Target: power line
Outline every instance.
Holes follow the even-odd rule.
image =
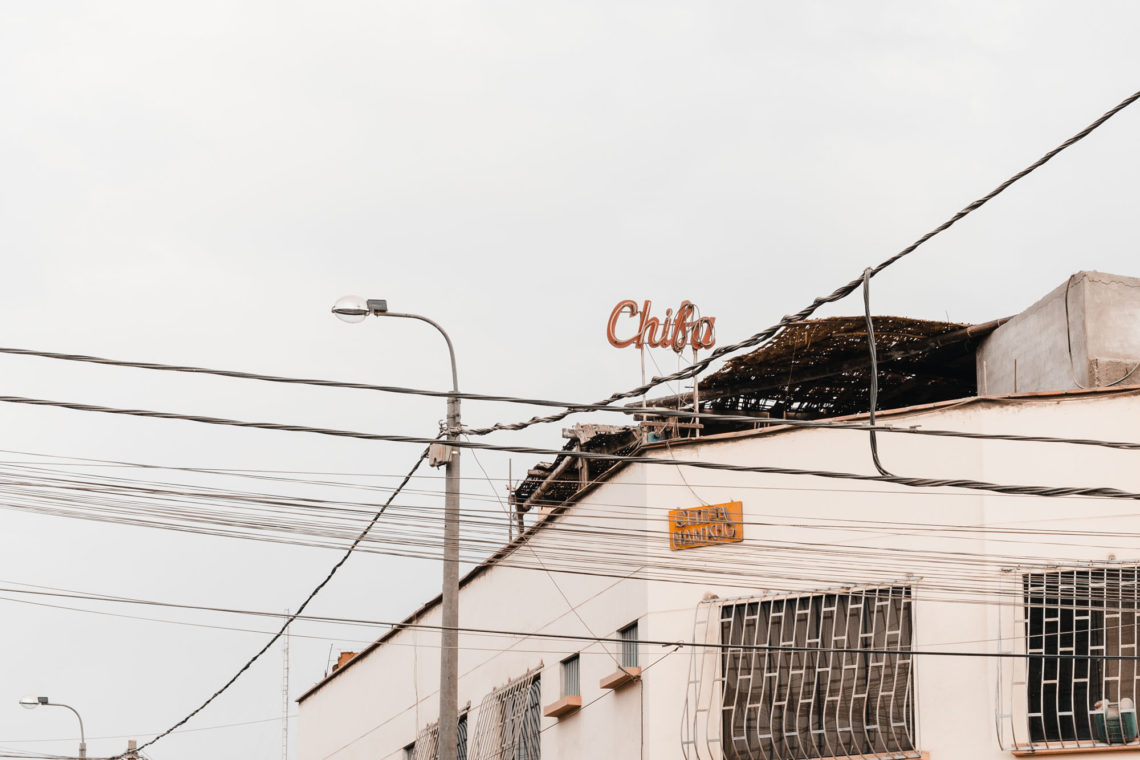
[[[501,395],[437,391],[406,387],[284,377],[236,371],[113,359],[83,355],[0,347],[0,353],[6,353],[138,368],[223,376],[283,383],[372,390],[394,393],[547,406],[570,409],[574,412],[600,412],[691,419],[695,412],[653,406],[633,406],[613,407],[601,402],[592,404]],[[900,427],[865,423],[767,418],[725,412],[699,411],[699,417],[724,422],[735,422],[773,428],[783,427],[822,428],[906,434],[945,437],[1096,446],[1129,450],[1140,450],[1140,443],[1094,439],[986,433],[921,428],[916,426]],[[461,432],[468,435],[483,435],[492,429],[465,429]]]
[[[773,337],[778,331],[791,324],[806,319],[822,306],[842,299],[859,287],[864,280],[861,275],[827,295],[815,298],[809,305],[794,314],[784,316],[780,321],[744,340],[717,349],[704,359],[665,377],[654,377],[649,382],[628,391],[616,393],[597,403],[607,405],[623,399],[641,396],[658,385],[695,376],[721,357],[744,348],[755,346]],[[1060,153],[1085,138],[1109,119],[1140,98],[1140,91],[1137,91],[1103,114],[1083,129],[1024,169],[1007,179],[986,195],[970,203],[939,226],[923,235],[913,243],[870,270],[868,277],[872,277],[912,252],[932,238],[946,230],[999,195],[1015,183],[1047,163]],[[520,430],[536,424],[561,420],[575,412],[572,408],[559,413],[514,423],[493,425],[489,427],[466,431],[472,435],[482,435],[501,430]]]
[[[287,630],[290,626],[324,587],[328,584],[382,515],[387,507],[387,503],[378,511],[337,563],[335,563],[326,576],[309,594],[297,608],[296,612],[287,617],[280,629],[267,641],[265,645],[240,667],[226,682],[200,705],[164,731],[139,746],[137,752],[147,748],[184,725],[231,687]],[[404,480],[387,501],[391,502],[427,457],[428,452],[426,448],[420,455]],[[125,757],[126,753],[115,756],[116,760]]]
[[[1109,487],[1089,487],[1009,485],[959,478],[926,478],[859,474],[834,471],[755,465],[737,465],[696,460],[661,459],[655,457],[481,443],[467,440],[452,440],[447,445],[462,448],[529,454],[541,456],[562,456],[593,460],[655,465],[685,466],[703,469],[781,475],[804,476],[888,483],[914,488],[958,488],[1007,494],[1049,497],[1084,496],[1114,499],[1140,500],[1140,494]],[[0,396],[0,402],[63,408],[81,411],[194,422],[206,424],[277,431],[298,432],[366,440],[432,445],[437,439],[394,434],[380,434],[277,423],[243,421],[225,418],[135,409],[127,409],[70,402],[54,401],[15,396]]]
[[[74,466],[164,470],[266,480],[293,484],[333,486],[354,489],[390,492],[390,487],[343,481],[317,480],[306,478],[272,477],[276,475],[310,475],[393,479],[406,477],[402,474],[333,471],[309,471],[305,470],[192,467],[89,458],[21,451],[16,453],[39,457],[72,460],[87,463]],[[892,495],[906,495],[901,491],[757,485],[736,483],[697,483],[694,487],[739,490],[842,493],[847,492]],[[35,465],[39,467],[62,467],[73,466],[71,462],[40,462],[10,461],[0,462],[0,466],[16,466]],[[686,484],[662,480],[625,481],[628,485],[637,485],[687,488]],[[481,474],[462,478],[471,481],[497,480],[505,482],[506,478]],[[461,494],[471,500],[491,501],[492,497],[464,490]],[[441,495],[441,490],[415,489],[404,488],[403,493]],[[926,492],[926,496],[969,497],[972,495],[950,492]],[[623,504],[612,502],[597,502],[596,506],[625,506],[643,509],[645,505]],[[415,475],[412,479],[441,481],[443,477],[432,475]],[[96,475],[92,477],[129,482],[136,482],[131,479]],[[543,505],[556,503],[540,501]]]
[[[53,596],[68,598],[83,598],[92,600],[246,615],[257,617],[286,617],[283,613],[161,602],[149,600],[73,594],[40,592],[6,588],[0,592]],[[582,641],[600,644],[622,642],[621,637],[603,637],[592,635],[491,628],[471,626],[458,626],[453,629],[469,635],[524,639],[536,639],[556,641]],[[406,621],[396,622],[367,619],[301,615],[288,615],[290,621],[297,619],[313,622],[335,623],[367,627],[382,627],[388,629],[387,633],[397,630],[441,630],[448,627],[441,625]],[[636,643],[640,645],[681,646],[700,648],[739,649],[741,645],[735,645],[679,640],[639,639]],[[1015,653],[974,652],[962,650],[923,650],[915,653],[920,654],[972,657],[1025,657],[1026,655]],[[803,651],[844,652],[848,650],[782,645],[743,647],[758,651]],[[1102,659],[1132,661],[1140,661],[1140,656],[1111,656],[1079,655],[1069,659]],[[1078,595],[1066,595],[1059,593],[1057,599],[1084,599]],[[920,583],[920,578],[906,581],[896,581],[895,584]],[[845,593],[842,588],[825,593]],[[1065,659],[1064,655],[1049,655],[1047,657]],[[981,642],[998,641],[1002,639],[981,640]]]
[[[544,527],[543,535],[552,538],[563,536],[575,539],[550,550],[548,557],[563,563],[588,563],[594,570],[606,564],[628,563],[633,549],[644,550],[643,539],[666,535],[663,527],[655,528],[655,519],[664,519],[664,511],[647,505],[599,503],[577,507],[575,515],[586,520],[587,525],[559,520]],[[243,527],[249,529],[338,538],[348,533],[328,521],[316,522],[278,517],[280,507],[331,510],[329,518],[353,519],[353,536],[360,529],[355,526],[356,507],[366,507],[373,513],[375,505],[302,499],[294,501],[275,495],[268,499],[257,495],[222,493],[219,497],[223,508],[231,507],[229,499],[239,499],[235,505],[244,509],[247,503],[273,505],[274,511],[252,513],[249,518],[236,519],[229,511],[183,513],[162,508],[156,512],[159,516]],[[0,493],[15,493],[25,497],[15,508],[74,517],[237,537],[263,539],[259,537],[159,522],[142,522],[130,516],[153,509],[144,502],[138,506],[114,507],[118,517],[109,518],[107,506],[115,504],[100,498],[92,500],[90,493],[105,487],[96,482],[61,480],[61,487],[49,480],[48,488],[77,489],[83,498],[73,502],[78,512],[66,512],[57,507],[44,508],[25,505],[26,499],[40,499],[53,503],[59,501],[58,496],[42,497],[26,489],[11,489],[0,479]],[[389,505],[389,530],[379,537],[365,539],[383,545],[406,549],[422,547],[421,551],[379,551],[388,554],[438,559],[439,538],[424,530],[440,520],[436,509],[423,506],[400,505],[393,501]],[[1050,531],[958,525],[931,525],[913,522],[844,521],[839,523],[805,527],[856,530],[862,522],[876,530],[900,530],[905,534],[953,530],[969,541],[973,536],[1018,533],[1036,537],[1057,532]],[[490,516],[492,511],[468,509],[464,524],[468,529],[465,548],[480,550],[471,555],[475,560],[483,558],[482,548],[489,552],[501,549],[500,524]],[[1048,561],[1049,557],[1036,557],[954,552],[946,556],[1007,563]],[[1065,534],[1125,539],[1136,535],[1082,530]],[[628,574],[628,567],[672,568],[672,563],[638,561],[633,565],[626,564],[622,575]],[[762,520],[745,523],[750,525],[791,527],[789,524]],[[132,489],[150,498],[157,492],[153,488],[131,485]],[[881,548],[873,550],[877,556],[888,557],[900,549]],[[178,496],[210,496],[191,492],[171,492]],[[124,487],[116,485],[110,493],[125,493]],[[850,547],[854,556],[868,550]],[[606,508],[601,514],[592,514],[590,509]],[[285,543],[317,544],[289,539]],[[620,531],[609,530],[617,520]],[[765,545],[773,545],[771,538],[765,538]],[[655,512],[661,512],[661,518],[650,517]],[[621,521],[633,523],[630,527],[620,525]],[[750,546],[756,539],[744,539]],[[399,530],[402,525],[410,529],[406,532]],[[798,541],[796,545],[816,545]],[[368,550],[361,544],[356,551]],[[1061,545],[1077,546],[1071,541]]]
[[[602,503],[577,508],[573,516],[586,522],[563,518],[544,526],[542,534],[530,540],[542,544],[548,538],[556,543],[542,547],[551,564],[541,560],[538,567],[516,556],[495,560],[501,565],[533,570],[546,568],[563,572],[614,577],[661,577],[658,572],[682,573],[673,563],[646,551],[645,540],[667,535],[663,527],[655,529],[657,519],[664,520],[664,510],[644,505],[611,505],[618,513],[590,514],[590,507],[605,507]],[[768,536],[763,539],[746,538],[740,547],[724,547],[716,570],[697,568],[683,571],[688,578],[728,573],[735,579],[744,578],[741,568],[747,567],[750,574],[785,571],[798,564],[795,558],[782,557],[776,567],[765,561],[746,560],[744,550],[761,543],[770,548],[787,547],[798,552],[830,551],[839,545],[846,546],[852,565],[871,560],[866,567],[875,568],[882,559],[915,555],[906,547],[859,547],[833,541],[827,543],[779,540]],[[365,539],[393,549],[356,549],[390,555],[439,559],[440,539],[426,530],[439,521],[437,510],[429,507],[398,505],[393,501],[388,508],[388,529],[381,537]],[[981,535],[992,541],[1004,541],[993,536],[1011,532],[1038,538],[1031,544],[1042,545],[1039,535],[1057,535],[1057,531],[898,522],[844,520],[820,525],[802,524],[811,518],[800,518],[800,524],[762,520],[744,523],[764,527],[794,527],[833,530],[898,531],[903,535],[956,531],[952,537],[972,541]],[[467,529],[464,547],[474,562],[501,548],[500,525],[487,510],[480,516],[469,511],[464,523]],[[952,562],[958,567],[1050,562],[1052,557],[969,552],[924,550],[921,555],[932,562]],[[1110,545],[1096,544],[1097,548],[1119,549],[1119,541],[1138,536],[1085,530],[1067,533],[1118,539]],[[342,536],[343,532],[300,523],[291,532],[317,536]],[[289,524],[271,523],[272,517],[251,517],[248,524],[276,531],[286,529]],[[96,501],[88,519],[106,519],[100,502]],[[973,576],[960,574],[949,576],[943,573],[940,580],[952,578],[958,585]],[[1067,541],[1056,545],[1091,548],[1086,542]],[[162,523],[145,523],[124,519],[126,523],[170,528]],[[211,529],[191,528],[195,532],[215,534]],[[815,561],[804,561],[804,567],[813,567]],[[229,517],[225,524],[241,524]],[[56,512],[71,517],[87,515]],[[618,520],[617,530],[609,529]],[[302,543],[292,539],[284,543]]]

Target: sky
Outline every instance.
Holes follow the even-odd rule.
[[[1137,5],[1123,2],[545,2],[61,2],[0,1],[0,346],[434,389],[449,385],[442,339],[423,323],[380,319],[349,327],[328,314],[334,299],[351,292],[438,320],[454,339],[463,390],[589,402],[640,384],[639,354],[608,345],[604,323],[618,300],[651,300],[659,312],[688,298],[716,320],[721,345],[752,335],[898,251],[1138,89]],[[182,604],[277,612],[294,608],[340,556],[332,550],[44,515],[11,489],[0,491],[0,751],[73,753],[75,722],[65,710],[20,710],[22,694],[45,694],[82,712],[93,757],[123,751],[127,736],[145,740],[193,710],[263,644],[273,620],[14,594],[37,586]],[[996,200],[874,279],[872,305],[877,313],[974,323],[1016,314],[1080,269],[1137,276],[1140,106],[1134,106]],[[227,489],[374,502],[383,492],[158,470],[98,467],[62,456],[179,467],[340,474],[291,477],[389,486],[415,462],[418,447],[0,404],[0,464]],[[386,433],[434,436],[444,413],[441,400],[142,371],[0,355],[0,394]],[[216,703],[147,753],[156,760],[205,757],[282,758],[282,653],[276,646]],[[330,616],[397,621],[438,591],[439,562],[371,553],[353,556],[309,611]],[[299,623],[291,644],[290,699],[323,677],[331,655],[376,637],[378,629]],[[535,459],[489,453],[464,457],[464,491],[486,510]],[[473,426],[531,417],[534,407],[465,402],[464,421]],[[438,507],[442,474],[428,470],[399,504]],[[553,448],[563,443],[558,423],[488,440]],[[655,351],[649,372],[677,370],[675,354]],[[861,313],[850,297],[819,315]]]

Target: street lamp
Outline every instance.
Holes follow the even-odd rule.
[[[438,735],[439,760],[457,760],[458,698],[458,618],[459,510],[460,453],[458,448],[447,446],[443,456],[432,454],[430,462],[434,467],[445,462],[445,505],[443,547],[442,618],[440,662],[440,689]],[[428,318],[414,314],[389,312],[386,300],[345,296],[335,303],[331,311],[344,322],[355,323],[363,322],[369,315],[415,319],[430,324],[443,336],[449,352],[452,378],[452,394],[459,393],[454,349],[450,338],[440,325]],[[460,429],[460,398],[451,394],[448,398],[445,436],[448,442],[457,441]]]
[[[45,696],[33,696],[29,695],[21,698],[19,704],[27,709],[33,709],[42,705],[47,706],[55,706],[65,708],[74,713],[79,722],[81,736],[78,756],[81,760],[86,758],[86,749],[85,736],[82,719],[77,710],[66,704],[50,702],[49,698]]]

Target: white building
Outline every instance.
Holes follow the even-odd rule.
[[[1012,755],[1065,753],[1080,757],[1134,747],[1140,572],[1140,511],[1132,499],[1028,496],[952,487],[916,488],[877,481],[654,464],[593,462],[587,470],[569,456],[532,472],[515,499],[536,512],[534,527],[465,577],[461,593],[460,679],[461,757],[542,760],[624,758],[1008,758]],[[1140,281],[1083,272],[1016,318],[975,328],[876,317],[882,376],[880,421],[894,427],[1140,442],[1140,375],[1125,377],[1140,361]],[[438,599],[300,696],[299,760],[369,760],[435,756],[432,731],[438,696]],[[855,371],[852,357],[868,349],[857,318],[810,322],[728,366],[702,386],[702,409],[805,418],[845,415],[858,398],[866,410],[867,373]],[[877,441],[884,468],[899,476],[975,480],[996,484],[1101,487],[1140,493],[1140,452],[1092,445],[880,433]],[[874,475],[866,431],[795,427],[770,421],[734,425],[706,417],[701,437],[669,438],[687,429],[658,429],[649,444],[644,432],[580,428],[568,446],[679,460]],[[672,550],[671,543],[711,535],[685,522],[715,523],[711,545]],[[736,507],[670,516],[670,510],[736,503]]]

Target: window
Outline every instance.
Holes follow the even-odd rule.
[[[467,744],[468,712],[464,711],[459,717],[457,731],[457,760],[467,760]]]
[[[1030,742],[1064,746],[1132,743],[1137,740],[1135,710],[1138,680],[1137,661],[1117,658],[1137,655],[1137,620],[1140,603],[1137,569],[1120,567],[1025,574],[1022,579],[1025,600],[1028,665],[1027,691]]]
[[[405,760],[437,760],[439,756],[438,748],[439,742],[439,726],[438,721],[425,727],[418,735],[416,741],[404,747]],[[457,754],[458,760],[467,760],[467,712],[463,711],[458,718],[457,731]]]
[[[539,675],[527,675],[493,691],[484,698],[479,706],[476,727],[469,751],[471,760],[540,760],[541,681]]]
[[[908,587],[880,587],[857,591],[722,603],[719,618],[721,643],[728,646],[720,654],[721,692],[721,741],[725,760],[761,757],[777,760],[847,756],[894,757],[915,755],[913,706],[911,599]]]
[[[581,694],[580,685],[580,656],[576,654],[562,661],[561,666],[561,697],[574,696],[578,696]]]
[[[623,628],[619,632],[621,643],[620,663],[622,668],[635,667],[639,667],[638,646],[638,621],[634,622]]]

